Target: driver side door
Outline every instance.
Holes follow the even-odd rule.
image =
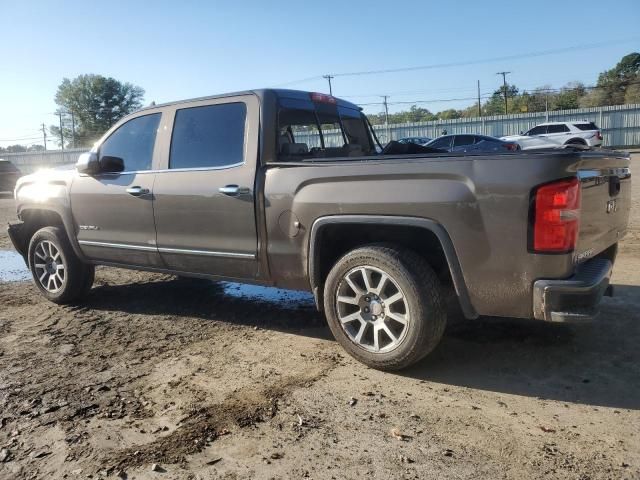
[[[140,114],[121,124],[102,142],[98,149],[99,162],[107,156],[123,159],[124,171],[101,171],[94,175],[80,174],[75,178],[70,191],[71,208],[77,230],[77,238],[81,249],[88,258],[100,262],[158,268],[163,266],[156,244],[156,234],[153,215],[153,190],[155,178],[154,166],[157,161],[162,112]]]

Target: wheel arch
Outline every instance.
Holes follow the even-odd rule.
[[[65,233],[75,253],[81,259],[85,259],[77,243],[73,230],[73,222],[62,212],[57,209],[38,205],[22,207],[19,213],[20,224],[14,225],[10,225],[11,237],[14,241],[16,249],[24,256],[28,250],[30,240],[35,232],[40,229],[49,226],[53,226],[61,228]]]
[[[588,145],[585,139],[584,139],[580,137],[575,137],[570,139],[565,142],[565,145],[573,144]]]
[[[442,253],[441,271],[449,276],[465,317],[470,319],[477,318],[478,314],[473,307],[460,264],[450,236],[442,225],[431,219],[412,217],[376,215],[333,215],[317,218],[311,228],[308,248],[307,269],[310,285],[318,307],[322,308],[323,284],[329,269],[327,265],[332,265],[341,255],[356,247],[381,241],[385,241],[408,247],[420,254],[440,249]],[[341,247],[336,249],[327,248],[323,241],[327,239],[327,232],[353,233],[355,227],[359,238],[349,238],[349,241],[341,242]],[[418,234],[428,245],[421,251],[411,244],[411,239],[419,240],[414,234]],[[377,229],[381,229],[384,233],[378,241]],[[401,236],[404,240],[392,236],[402,231]]]

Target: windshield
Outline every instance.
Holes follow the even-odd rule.
[[[358,110],[330,103],[315,102],[297,99],[281,98],[278,113],[278,156],[281,161],[296,161],[308,159],[321,158],[354,157],[372,155],[376,153],[367,122],[363,114]]]

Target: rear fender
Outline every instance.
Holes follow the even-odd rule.
[[[318,252],[319,248],[317,241],[323,228],[329,225],[342,224],[368,224],[408,226],[423,228],[432,232],[439,240],[447,262],[455,291],[459,300],[463,312],[466,318],[473,319],[479,317],[472,304],[459,261],[452,242],[448,234],[442,225],[432,220],[423,218],[409,217],[363,215],[337,215],[321,217],[314,222],[310,234],[310,240],[308,262],[308,273],[311,286],[317,305],[322,306],[321,298],[322,294]]]

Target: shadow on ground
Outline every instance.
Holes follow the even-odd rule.
[[[605,300],[600,317],[593,324],[581,325],[552,324],[518,319],[487,318],[457,323],[449,327],[440,346],[422,362],[398,375],[476,389],[561,401],[618,408],[640,409],[640,286],[616,285],[617,298]],[[128,285],[95,287],[84,306],[92,309],[156,315],[171,315],[221,321],[325,339],[332,338],[321,314],[315,311],[311,298],[304,296],[278,300],[280,290],[270,301],[238,295],[229,290],[228,284],[179,279]]]

